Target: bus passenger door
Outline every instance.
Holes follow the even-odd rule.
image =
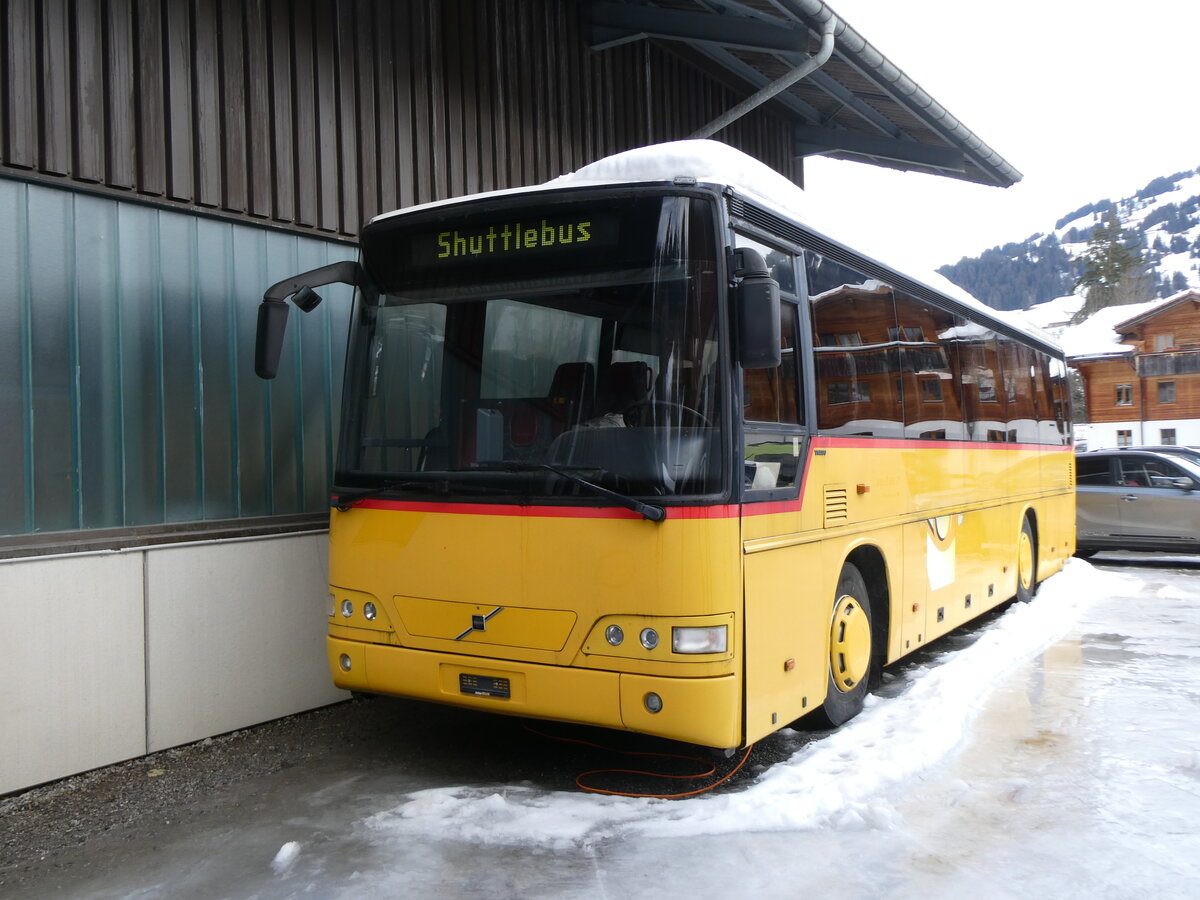
[[[828,625],[827,602],[814,602],[835,589],[814,584],[822,567],[820,543],[800,537],[799,489],[809,445],[800,404],[799,323],[796,304],[785,295],[781,307],[781,361],[778,367],[743,370],[742,393],[744,446],[741,463],[742,495],[741,516],[744,567],[745,703],[746,741],[753,741],[782,727],[819,705],[825,688],[824,643]]]

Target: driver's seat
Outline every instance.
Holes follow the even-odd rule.
[[[644,362],[638,361],[612,363],[604,373],[604,377],[599,387],[597,409],[597,413],[620,413],[632,406],[647,399],[653,386],[654,374],[650,366]]]

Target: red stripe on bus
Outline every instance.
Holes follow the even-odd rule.
[[[1074,449],[1068,445],[995,442],[936,440],[925,440],[894,438],[818,436],[813,438],[812,449],[883,449],[934,450],[943,449],[988,450],[1013,450],[1059,452],[1069,452]]]
[[[452,503],[405,501],[393,501],[373,499],[354,502],[354,508],[467,515],[516,516],[555,518],[623,519],[641,519],[642,515],[621,507],[588,507],[526,506],[511,504]],[[714,519],[738,517],[741,508],[736,505],[722,504],[709,506],[666,507],[667,519]]]
[[[667,518],[673,520],[703,520],[795,513],[802,507],[813,455],[816,450],[842,449],[905,449],[930,450],[963,449],[1039,450],[1053,452],[1071,452],[1073,448],[1068,446],[1010,443],[993,443],[958,441],[937,441],[919,442],[909,439],[818,436],[811,441],[797,499],[752,502],[743,505],[725,504],[698,506],[665,507]],[[546,518],[603,519],[641,519],[640,513],[620,507],[581,507],[403,501],[369,499],[353,503],[355,508],[465,515],[519,516]]]

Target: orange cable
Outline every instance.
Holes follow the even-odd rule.
[[[616,791],[593,787],[582,782],[588,776],[602,774],[630,774],[674,780],[689,780],[708,777],[716,773],[716,766],[698,757],[658,752],[622,750],[583,740],[547,734],[527,725],[525,730],[547,739],[567,743],[573,743],[612,753],[619,753],[630,756],[644,756],[685,760],[709,766],[706,771],[695,774],[672,774],[639,770],[613,768],[589,770],[576,776],[575,783],[582,791],[614,796],[659,799],[676,799],[698,795],[712,790],[729,779],[740,770],[747,760],[754,745],[749,745],[738,764],[728,773],[713,783],[691,791],[667,794],[659,793],[640,793]]]

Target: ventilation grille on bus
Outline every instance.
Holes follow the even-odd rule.
[[[834,485],[824,487],[824,527],[830,527],[846,523],[849,517],[848,512],[848,489],[844,486]]]

